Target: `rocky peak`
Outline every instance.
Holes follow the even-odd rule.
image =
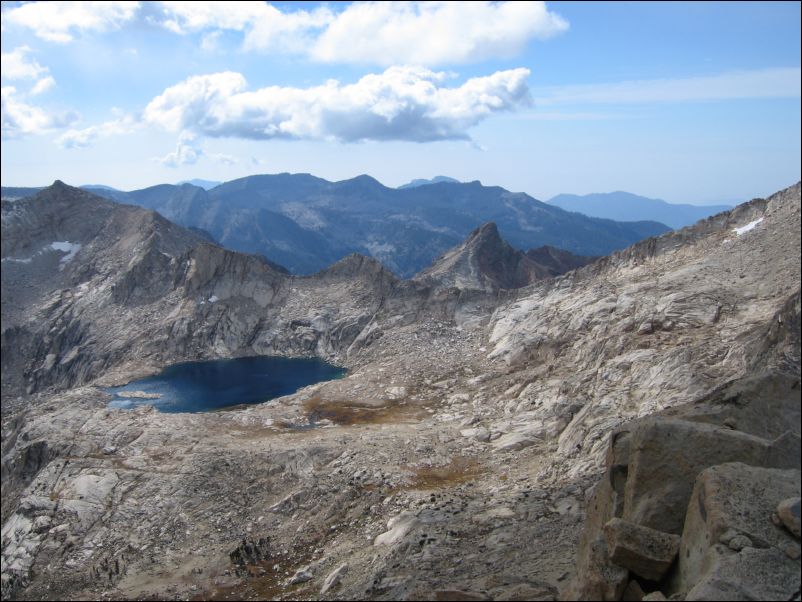
[[[311,278],[319,278],[323,280],[358,280],[370,283],[383,284],[397,281],[397,277],[380,262],[374,258],[357,253],[353,253],[338,261]]]
[[[456,287],[468,289],[494,290],[520,288],[540,279],[549,277],[550,273],[530,259],[523,253],[515,249],[502,239],[495,222],[488,222],[473,231],[462,244],[447,252],[430,267],[422,272],[416,279],[442,287]]]

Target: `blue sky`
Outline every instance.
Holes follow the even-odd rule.
[[[769,194],[800,179],[800,3],[659,3],[541,2],[458,3],[64,2],[30,3],[2,2],[2,185],[40,185],[58,178],[73,184],[100,183],[128,189],[192,178],[227,180],[254,173],[307,172],[335,181],[367,172],[389,186],[441,174],[498,185],[545,199],[557,194],[625,190],[678,203],[734,202]]]

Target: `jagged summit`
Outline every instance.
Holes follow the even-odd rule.
[[[465,242],[444,254],[431,266],[416,276],[416,280],[436,284],[441,287],[490,290],[520,288],[540,279],[550,276],[549,272],[531,260],[523,253],[515,249],[502,239],[495,222],[488,222],[471,232]]]

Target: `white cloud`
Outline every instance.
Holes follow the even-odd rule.
[[[37,37],[53,42],[64,43],[71,41],[77,32],[94,31],[106,31],[117,28],[123,23],[133,18],[139,8],[140,3],[133,1],[63,1],[59,2],[30,2],[3,11],[2,15],[4,24],[10,23],[31,29]]]
[[[536,106],[566,104],[651,103],[725,100],[765,98],[799,98],[802,76],[801,68],[770,68],[766,69],[726,73],[717,75],[686,78],[627,81],[615,83],[563,86],[534,89]]]
[[[201,49],[208,52],[212,52],[218,49],[219,44],[219,40],[222,34],[222,31],[216,30],[205,34],[202,38],[201,45]]]
[[[91,145],[97,138],[115,135],[130,133],[139,127],[137,119],[132,115],[121,115],[116,119],[82,129],[73,129],[69,130],[57,138],[56,142],[64,148],[85,148]]]
[[[55,81],[53,77],[49,75],[38,80],[32,88],[30,92],[31,95],[38,95],[43,93],[49,90],[55,86]]]
[[[0,110],[2,125],[2,135],[3,139],[16,138],[24,135],[45,133],[56,129],[65,127],[79,118],[74,112],[54,113],[29,104],[19,99],[16,88],[12,86],[4,86],[1,91],[2,105]]]
[[[210,153],[204,152],[205,156],[216,162],[226,165],[230,166],[238,163],[239,159],[236,157],[228,154],[220,153]]]
[[[215,162],[227,165],[231,165],[238,163],[238,159],[231,155],[220,153],[210,153],[203,150],[200,146],[195,143],[196,136],[189,132],[182,132],[177,142],[175,150],[162,157],[154,157],[152,160],[167,167],[174,168],[186,165],[195,165],[200,158],[205,157]]]
[[[547,9],[544,2],[483,2],[474,0],[470,2],[368,2],[351,4],[328,26],[310,50],[311,58],[325,62],[369,63],[387,65],[403,63],[426,65],[465,63],[499,57],[511,57],[522,51],[530,39],[544,39],[565,31],[568,27],[567,22]]]
[[[468,139],[467,130],[495,112],[510,111],[529,104],[530,100],[526,79],[530,72],[526,69],[514,69],[468,80],[459,87],[449,88],[441,85],[449,76],[418,67],[392,67],[382,73],[366,75],[354,84],[347,85],[331,80],[320,86],[301,88],[272,86],[248,92],[245,78],[240,73],[228,72],[192,77],[167,89],[148,104],[143,113],[144,121],[172,131],[189,131],[203,136],[257,139],[332,139],[349,142],[365,140],[401,140],[422,142],[451,139]]]
[[[242,32],[244,49],[300,55],[319,62],[390,65],[399,64],[425,65],[458,64],[514,56],[532,40],[548,38],[568,30],[568,23],[540,1],[505,1],[353,2],[336,11],[324,4],[310,9],[296,8],[283,10],[266,2],[218,1],[169,1],[146,3],[131,1],[96,1],[30,2],[2,11],[3,26],[14,25],[31,29],[36,36],[52,42],[65,43],[86,32],[115,30],[144,12],[143,22],[156,23],[177,34],[202,33],[201,45],[204,50],[215,50],[222,30]]]
[[[569,26],[563,18],[547,9],[545,2],[525,1],[494,2],[473,0],[468,2],[356,2],[335,13],[326,6],[308,10],[295,10],[283,12],[274,6],[260,2],[161,2],[164,13],[162,26],[181,34],[206,30],[230,30],[244,32],[244,49],[300,54],[317,61],[384,65],[403,64],[431,65],[464,63],[499,57],[510,57],[521,51],[530,40],[547,38],[565,31]]]
[[[178,1],[166,1],[161,3],[166,18],[162,21],[162,25],[174,32],[180,34],[207,29],[224,29],[241,31],[258,20],[263,19],[269,20],[283,14],[272,6],[264,2],[240,1],[198,1],[194,2]]]
[[[194,135],[187,133],[182,133],[178,140],[175,150],[162,157],[155,157],[153,160],[167,167],[174,168],[185,165],[194,165],[203,154],[202,150],[194,145]]]
[[[0,54],[0,64],[2,71],[2,77],[9,79],[34,79],[48,72],[47,68],[42,66],[34,60],[28,60],[26,56],[32,50],[27,46],[21,46],[8,53],[4,53]]]

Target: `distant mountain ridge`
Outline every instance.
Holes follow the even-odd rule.
[[[577,212],[588,216],[621,221],[630,221],[651,220],[666,224],[673,229],[678,229],[695,223],[699,220],[731,209],[733,205],[709,205],[673,204],[662,200],[645,197],[622,191],[607,193],[597,193],[585,195],[559,194],[547,202],[568,211]]]
[[[388,188],[367,174],[335,183],[308,174],[255,175],[226,182],[208,191],[191,184],[164,184],[127,192],[97,188],[92,191],[113,200],[154,210],[184,227],[201,229],[223,246],[233,250],[259,254],[297,274],[314,274],[353,252],[371,256],[404,279],[418,273],[447,250],[461,243],[473,230],[488,222],[494,222],[503,238],[515,249],[527,249],[547,245],[585,256],[599,256],[668,230],[663,224],[652,222],[621,223],[569,213],[521,193],[514,193],[497,186],[484,186],[478,181],[466,183],[442,181],[435,184],[399,189]]]
[[[446,176],[439,175],[431,179],[414,179],[407,183],[397,187],[399,189],[415,188],[416,187],[441,183],[460,183],[459,180]]]
[[[177,183],[176,185],[189,184],[203,188],[206,190],[213,188],[223,183],[224,182],[219,181],[215,181],[202,179],[198,178],[194,178],[189,180],[184,180]]]

